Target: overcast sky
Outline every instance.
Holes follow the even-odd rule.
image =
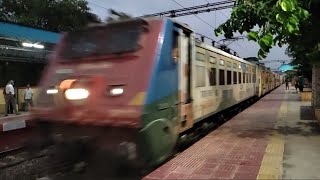
[[[112,8],[112,9],[123,12],[133,16],[138,16],[170,10],[178,9],[182,7],[176,3],[177,2],[183,6],[188,7],[192,6],[221,1],[222,0],[175,0],[176,2],[174,0],[87,0],[92,12],[98,15],[101,19],[105,19],[108,15],[108,9]],[[197,16],[193,15],[185,16],[176,18],[177,20],[187,24],[196,32],[207,36],[218,41],[225,38],[222,36],[216,37],[214,34],[214,28],[217,27],[224,22],[230,17],[230,13],[231,9],[222,10],[206,13],[198,14]],[[257,43],[252,41],[248,42],[245,38],[232,43],[229,47],[237,52],[242,58],[249,57],[256,57],[259,47]],[[275,46],[268,55],[266,60],[286,60],[290,58],[285,54],[285,47],[280,48]],[[276,63],[271,63],[265,64],[273,69],[276,69],[282,64],[278,62]]]

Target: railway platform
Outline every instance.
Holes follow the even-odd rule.
[[[296,93],[293,87],[288,90],[282,85],[242,112],[237,115],[221,126],[213,131],[181,153],[143,178],[144,180],[159,179],[320,179],[320,128],[314,116],[310,101],[301,101],[300,93]]]
[[[19,115],[10,115],[5,117],[1,116],[0,119],[0,152],[9,151],[13,149],[20,148],[24,142],[28,139],[31,134],[31,130],[28,130],[28,123],[31,118],[30,114],[25,112],[23,112]]]

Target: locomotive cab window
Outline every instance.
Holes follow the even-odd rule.
[[[135,52],[141,48],[141,45],[139,44],[140,38],[143,34],[146,26],[142,25],[139,21],[132,21],[132,23],[110,24],[104,26],[100,26],[92,27],[82,30],[72,32],[68,33],[64,39],[64,47],[61,51],[59,56],[62,56],[61,61],[78,61],[83,60],[88,57],[95,57],[123,53]]]
[[[179,53],[180,55],[179,50],[179,33],[175,31],[174,34],[173,46],[172,51],[172,58],[173,58],[175,62],[177,62],[179,58]]]

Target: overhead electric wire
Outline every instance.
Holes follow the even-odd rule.
[[[198,16],[194,14],[194,16],[198,17],[197,18],[205,23],[214,29],[216,28],[214,27],[204,20]],[[203,35],[199,33],[195,33],[201,36],[206,37],[206,38],[211,40],[215,42],[213,43],[216,43],[220,45],[223,45],[217,42],[213,39]],[[171,0],[173,1],[180,6],[184,8],[186,8],[181,4],[179,3],[175,0]],[[231,50],[235,52],[236,52],[236,51],[230,48],[229,49]],[[244,49],[243,47],[239,45],[240,47]],[[209,4],[209,3],[207,0],[208,4]],[[245,50],[247,51],[246,48]]]
[[[216,28],[214,27],[204,20],[198,16],[197,15],[193,15],[203,22],[209,26],[213,28]],[[175,0],[171,0],[183,8],[186,8],[181,4],[179,3]]]
[[[235,42],[236,46],[237,45],[248,53],[250,52],[239,44],[240,43]],[[226,16],[223,12],[219,11],[218,12],[228,19],[229,17]],[[210,2],[208,0],[204,0],[209,4]]]
[[[236,1],[234,0],[223,0],[225,1],[221,1],[213,3],[209,3],[195,6],[187,7],[182,6],[181,4],[176,1],[173,1],[177,4],[183,8],[171,10],[150,14],[148,14],[141,17],[156,16],[157,16],[176,17],[190,15],[195,15],[199,13],[202,13],[207,12],[220,10],[234,7],[234,5]]]
[[[91,2],[87,1],[89,5],[90,4],[91,4],[97,7],[104,8],[102,9],[109,10],[108,8],[101,6]]]

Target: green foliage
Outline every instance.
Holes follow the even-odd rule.
[[[258,32],[251,31],[253,32],[249,32],[248,35],[248,39],[251,40],[257,41],[258,39]]]
[[[256,57],[246,57],[248,58],[244,58],[244,60],[257,62],[260,60]]]
[[[275,44],[281,46],[290,42],[291,37],[297,37],[301,35],[301,26],[310,20],[310,4],[311,0],[238,0],[236,5],[232,11],[231,18],[221,25],[214,31],[216,35],[224,34],[226,38],[231,38],[236,31],[242,33],[247,32],[248,39],[258,42],[260,49],[257,56],[261,59],[266,57],[266,55]],[[257,26],[259,27],[259,31],[252,30]]]
[[[311,12],[311,17],[310,15],[309,21],[302,23],[302,27],[300,29],[300,35],[298,36],[292,36],[288,39],[288,43],[287,54],[292,57],[294,58],[294,60],[293,64],[300,64],[304,66],[310,66],[311,68],[310,64],[314,64],[317,63],[318,65],[320,58],[320,50],[319,48],[320,38],[319,34],[320,30],[320,1],[318,0],[314,0],[311,4],[309,11]],[[301,11],[301,16],[305,16],[303,11],[302,13]]]
[[[3,0],[0,9],[0,18],[3,20],[11,21],[23,24],[37,27],[42,28],[53,31],[72,31],[76,29],[80,28],[88,24],[89,22],[94,20],[99,21],[96,16],[93,16],[89,11],[88,4],[86,0]]]

